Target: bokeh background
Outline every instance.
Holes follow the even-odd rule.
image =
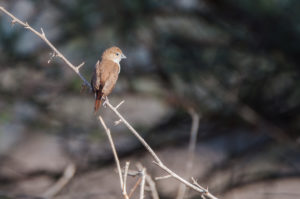
[[[80,72],[89,80],[94,67],[104,49],[114,45],[119,46],[128,58],[120,63],[122,67],[117,85],[110,97],[112,105],[126,100],[119,110],[153,147],[161,158],[171,169],[184,176],[187,158],[187,151],[192,119],[187,110],[193,109],[201,116],[193,170],[189,173],[202,185],[221,198],[295,199],[300,197],[300,133],[300,77],[299,73],[300,19],[300,0],[294,0],[143,0],[114,0],[108,1],[88,0],[38,0],[1,0],[0,4],[22,20],[39,30],[42,26],[49,40],[75,65],[85,62]],[[82,81],[60,60],[55,58],[48,64],[51,53],[47,45],[35,35],[16,24],[12,25],[8,17],[0,12],[0,198],[11,198],[41,196],[62,174],[65,167],[72,161],[76,166],[77,174],[56,198],[120,198],[120,190],[112,154],[105,134],[93,112],[93,95],[87,91],[80,92]],[[151,159],[140,143],[132,136],[124,125],[114,126],[114,121],[119,119],[107,108],[101,108],[100,113],[111,128],[122,163],[129,160],[133,170],[136,162],[141,162],[153,177],[164,175],[162,171],[151,163]],[[173,179],[157,181],[157,187],[161,198],[169,199],[176,198],[179,184]],[[187,198],[201,198],[197,193],[190,191]]]

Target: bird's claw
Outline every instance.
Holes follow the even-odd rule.
[[[109,103],[108,97],[105,97],[103,105],[106,109],[107,106],[107,103]]]

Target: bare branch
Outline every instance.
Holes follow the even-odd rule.
[[[155,180],[159,181],[157,180],[162,180],[167,179],[172,177],[172,175],[165,175],[167,176],[155,177]]]
[[[62,177],[51,187],[44,193],[42,197],[47,198],[52,198],[60,192],[68,183],[73,177],[75,173],[76,169],[74,164],[69,164],[66,168]]]
[[[120,118],[119,120],[115,121],[114,124],[115,126],[119,125],[122,121]]]
[[[192,179],[194,185],[198,186],[199,188],[204,189],[206,193],[209,193],[208,188],[208,186],[206,189],[204,188],[199,184],[198,183],[192,176],[191,180]]]
[[[124,176],[123,192],[123,195],[126,196],[127,196],[127,186],[126,188],[127,181],[128,171],[130,163],[131,162],[126,162]]]
[[[186,180],[182,178],[167,167],[163,164],[160,164],[156,162],[154,162],[155,164],[165,171],[171,175],[172,175],[172,177],[176,179],[190,188],[191,188],[200,193],[205,195],[207,197],[211,199],[217,199],[217,197],[216,197],[210,193],[207,193],[206,189],[202,188],[204,187],[193,185],[195,184],[192,184]]]
[[[142,178],[141,182],[140,191],[140,195],[139,199],[144,199],[144,195],[145,185],[146,174],[146,170],[147,169],[143,168],[142,173],[142,177],[140,178]]]
[[[128,169],[128,174],[126,175],[133,177],[140,176],[141,174],[141,172],[139,171],[132,170]],[[122,169],[122,173],[124,174],[125,173],[125,169]]]
[[[146,180],[148,184],[150,187],[151,192],[152,196],[153,199],[159,199],[159,195],[157,190],[156,188],[156,184],[152,179],[152,178],[148,173],[146,176]]]
[[[80,69],[85,63],[86,62],[82,62],[81,64],[77,66],[77,69],[80,70]]]
[[[24,28],[29,30],[35,34],[39,37],[44,41],[46,42],[46,43],[57,55],[59,57],[78,75],[87,86],[91,89],[91,87],[89,83],[82,75],[79,71],[77,67],[73,65],[70,61],[61,54],[59,50],[57,50],[55,46],[49,41],[45,35],[44,31],[42,29],[42,33],[40,33],[34,29],[26,22],[25,23],[20,20],[5,9],[6,8],[0,7],[0,10],[4,12],[6,14],[11,18],[13,23],[17,23],[23,26]]]
[[[117,166],[119,176],[121,191],[122,189],[122,193],[124,193],[123,189],[124,185],[123,179],[122,176],[121,168],[120,163],[116,150],[111,134],[109,127],[108,129],[104,121],[100,115],[99,118],[99,119],[103,127],[104,128],[109,140],[113,153],[115,161]],[[124,197],[127,199],[125,195]]]
[[[135,185],[134,185],[130,191],[129,196],[130,199],[136,189],[138,187],[142,180],[142,177],[140,177],[137,181]]]
[[[42,27],[41,29],[41,33],[45,38],[45,34]]]
[[[115,108],[116,109],[118,109],[125,101],[126,100],[122,100]]]
[[[152,179],[150,175],[146,172],[145,171],[146,178],[146,182],[147,182],[149,186],[149,190],[151,191],[152,199],[159,199],[159,196],[157,191],[155,182]],[[144,168],[142,164],[140,163],[138,163],[137,166],[138,169],[141,170]],[[145,188],[146,190],[146,187]]]
[[[161,163],[162,163],[161,161],[153,150],[148,144],[140,135],[127,121],[118,111],[113,105],[112,106],[108,100],[106,103],[111,110],[119,117],[128,128],[137,138],[144,146],[149,152],[152,156],[156,162]]]

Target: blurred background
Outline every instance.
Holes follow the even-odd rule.
[[[116,87],[110,97],[110,102],[115,105],[125,100],[119,111],[142,135],[171,169],[184,177],[187,158],[187,151],[192,119],[187,110],[191,109],[199,114],[200,119],[194,165],[187,178],[193,176],[202,185],[221,198],[227,199],[238,198],[287,199],[300,198],[300,133],[300,72],[299,68],[300,24],[300,0],[161,0],[114,0],[109,1],[61,0],[2,0],[0,5],[38,30],[42,27],[49,40],[75,65],[85,62],[80,72],[89,80],[95,64],[105,49],[114,45],[119,46],[128,58],[120,63],[122,67]],[[52,52],[46,44],[35,35],[16,24],[12,25],[10,19],[1,12],[0,23],[0,198],[19,198],[41,196],[58,180],[66,166],[72,162],[76,165],[77,172],[72,180],[57,197],[62,199],[75,198],[120,198],[120,191],[112,153],[103,129],[93,113],[94,96],[87,91],[80,92],[82,80],[60,60],[55,58],[48,64]],[[99,111],[111,129],[123,166],[125,161],[131,161],[131,168],[135,170],[135,163],[141,162],[154,178],[165,174],[151,163],[152,159],[137,140],[122,123],[114,127],[114,121],[119,120],[108,107]],[[157,181],[160,198],[171,199],[176,197],[179,183],[172,179]],[[185,198],[201,198],[196,192],[190,191]],[[137,179],[129,179],[132,184]],[[150,198],[148,191],[145,198]]]

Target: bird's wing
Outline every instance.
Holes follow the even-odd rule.
[[[100,60],[98,60],[95,66],[95,70],[92,77],[91,83],[93,92],[97,92],[95,91],[99,90],[100,86],[100,77],[101,79],[100,73],[101,63],[98,61]]]
[[[103,87],[102,92],[104,97],[110,94],[110,93],[114,87],[118,78],[119,70],[119,65],[112,61],[108,60],[102,63],[104,64],[108,64],[103,67],[103,71],[101,73],[101,84]]]

